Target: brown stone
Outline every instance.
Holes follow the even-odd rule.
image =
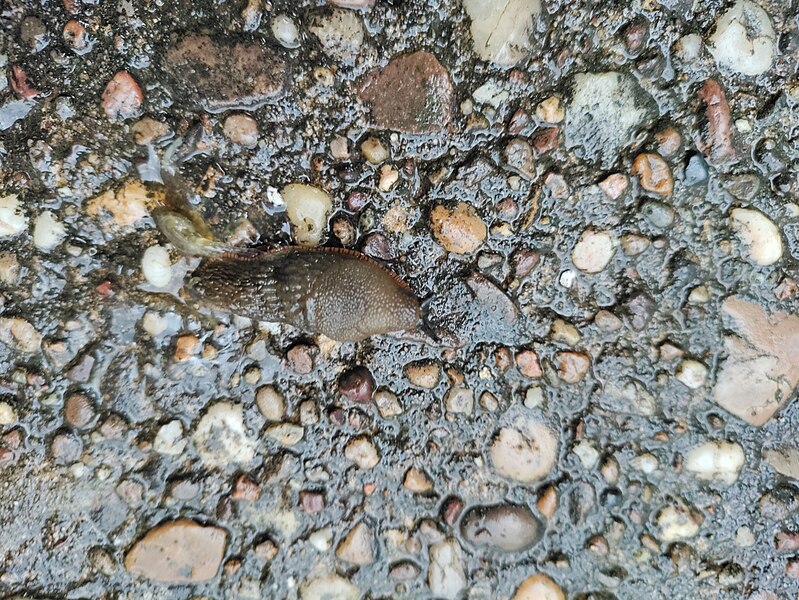
[[[520,373],[527,377],[534,378],[538,378],[542,376],[542,372],[538,356],[533,350],[523,350],[516,354],[516,363]]]
[[[673,179],[670,167],[662,157],[657,154],[645,153],[637,156],[634,161],[632,168],[633,174],[639,178],[640,185],[645,190],[663,196],[670,196],[673,190]]]
[[[101,104],[107,116],[111,119],[124,119],[132,117],[138,114],[145,97],[139,85],[133,77],[127,71],[120,71],[109,81],[103,93]]]
[[[227,534],[223,529],[210,526],[203,526],[196,522],[188,519],[181,519],[156,526],[134,545],[125,557],[125,568],[132,574],[164,583],[179,584],[192,584],[212,579],[218,572],[225,550]]]
[[[323,511],[325,504],[323,492],[304,490],[300,492],[300,501],[304,511],[308,514],[313,514]]]
[[[303,344],[297,344],[288,350],[287,355],[288,366],[295,372],[299,374],[308,374],[312,372],[314,365],[314,359],[315,347]]]
[[[431,213],[430,219],[431,223],[431,228],[436,239],[447,251],[462,254],[468,254],[474,252],[481,246],[487,235],[487,228],[472,206],[460,201],[455,208],[451,210],[442,205],[436,206]]]
[[[273,49],[258,43],[231,42],[200,34],[189,34],[165,51],[162,69],[169,85],[183,102],[200,107],[210,112],[220,112],[231,109],[252,110],[282,95],[287,81],[288,71],[286,62]]]
[[[248,476],[244,474],[240,475],[236,481],[231,495],[234,500],[241,500],[249,502],[256,502],[260,496],[260,486]]]
[[[383,69],[374,71],[363,80],[359,89],[359,98],[370,107],[371,122],[377,127],[415,134],[439,131],[446,128],[450,123],[453,113],[454,91],[449,73],[433,54],[426,51],[419,51],[394,57]]]
[[[600,188],[607,197],[612,200],[615,200],[622,196],[627,189],[628,185],[628,180],[623,174],[617,173],[613,173],[607,177],[598,184]]]
[[[707,120],[707,134],[698,143],[699,148],[710,162],[722,163],[735,157],[735,151],[733,147],[733,138],[730,117],[730,109],[724,91],[716,80],[708,79],[703,84],[698,94],[699,99],[703,102],[706,108],[705,113]]]

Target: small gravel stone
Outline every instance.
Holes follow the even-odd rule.
[[[13,237],[26,230],[28,221],[22,211],[20,203],[16,195],[11,194],[0,198],[0,238],[5,237]]]
[[[464,539],[472,545],[510,553],[526,551],[541,539],[543,532],[541,524],[528,507],[510,504],[502,504],[490,506],[478,506],[469,509],[462,518],[460,527]]]
[[[397,396],[393,393],[387,390],[378,390],[374,395],[373,400],[383,418],[392,418],[403,413],[403,409]]]
[[[54,436],[50,446],[50,450],[54,460],[58,464],[68,464],[73,463],[79,459],[83,448],[80,439],[73,434],[63,433],[59,433]]]
[[[323,492],[304,490],[300,492],[300,502],[306,514],[315,514],[321,512],[325,505],[324,496]]]
[[[626,176],[620,173],[613,173],[601,181],[598,184],[603,193],[611,200],[616,200],[622,196],[626,191],[628,187],[628,180]]]
[[[738,443],[727,441],[708,441],[692,449],[685,457],[685,468],[701,480],[718,482],[728,486],[735,483],[743,466],[745,459],[742,447]]]
[[[632,170],[633,174],[638,177],[641,187],[645,190],[661,196],[671,196],[673,189],[673,177],[670,168],[664,159],[658,154],[640,154],[635,159],[633,163]]]
[[[474,393],[471,389],[460,386],[454,386],[447,391],[444,401],[447,413],[470,415],[473,413],[474,401]]]
[[[66,230],[64,225],[55,219],[55,217],[51,211],[43,211],[35,221],[33,237],[33,242],[36,248],[44,252],[49,252],[61,243],[66,236]]]
[[[711,163],[723,163],[735,157],[735,151],[733,145],[733,135],[730,120],[730,108],[726,98],[726,94],[717,81],[708,78],[703,84],[699,91],[698,96],[706,107],[705,114],[707,122],[707,133],[699,142],[698,147]]]
[[[429,550],[430,563],[428,569],[428,585],[434,596],[448,600],[454,600],[459,597],[461,591],[465,588],[467,581],[463,564],[461,548],[456,540],[445,540],[432,545]]]
[[[531,179],[535,177],[535,168],[532,148],[529,143],[522,139],[517,138],[510,141],[505,147],[503,153],[503,157],[506,165],[513,171],[527,179]]]
[[[338,383],[339,391],[343,397],[352,402],[367,403],[371,400],[375,384],[374,380],[369,370],[362,366],[356,367],[344,373],[340,378]]]
[[[152,529],[132,547],[125,557],[125,568],[132,574],[159,582],[173,584],[193,584],[210,580],[216,576],[224,554],[228,534],[221,528],[201,525],[193,520],[181,519],[160,525]]]
[[[108,83],[102,96],[101,106],[110,120],[124,120],[138,115],[144,100],[143,92],[134,78],[127,71],[118,71]]]
[[[558,375],[564,381],[572,384],[580,382],[586,375],[590,367],[591,362],[589,357],[585,354],[576,352],[560,352],[556,354],[557,361]]]
[[[13,424],[17,421],[17,415],[15,410],[9,403],[5,402],[0,402],[0,426],[5,426]]]
[[[410,492],[418,494],[426,494],[433,490],[433,483],[429,476],[422,470],[412,466],[405,474],[403,481],[403,486]]]
[[[361,145],[361,151],[364,157],[372,164],[378,164],[387,160],[390,156],[389,151],[377,137],[368,137]]]
[[[574,448],[573,451],[580,461],[584,469],[592,470],[598,463],[600,458],[600,454],[593,444],[585,440],[581,440]]]
[[[757,4],[749,0],[740,0],[717,19],[715,30],[710,39],[710,50],[713,56],[721,67],[744,75],[753,76],[765,73],[772,65],[776,47],[776,37],[769,15]]]
[[[783,246],[780,232],[776,225],[761,212],[751,209],[735,208],[731,212],[732,227],[745,247],[747,258],[759,265],[767,266],[775,263],[781,259],[783,251]]]
[[[470,28],[474,50],[480,59],[504,66],[514,65],[527,55],[531,49],[530,37],[533,27],[533,19],[541,10],[540,0],[510,0],[499,4],[485,0],[464,0],[463,6],[471,21]]]
[[[351,440],[345,447],[345,457],[356,464],[360,468],[366,470],[371,469],[377,465],[380,459],[379,453],[370,439],[364,436],[360,436]]]
[[[629,256],[636,256],[644,252],[650,245],[650,240],[646,237],[635,234],[627,234],[620,239],[622,248],[625,254]]]
[[[319,41],[325,54],[334,58],[345,61],[352,61],[357,57],[364,40],[364,29],[360,17],[354,11],[341,9],[334,10],[317,14],[311,19],[308,29]]]
[[[73,427],[80,429],[86,428],[93,424],[97,415],[93,402],[87,395],[80,393],[72,393],[65,402],[64,412],[65,421]]]
[[[304,344],[297,344],[290,348],[287,353],[287,360],[289,368],[296,373],[301,374],[308,374],[312,372],[314,367],[314,356],[316,348],[312,346]]]
[[[418,565],[410,561],[404,560],[406,561],[400,561],[391,566],[389,573],[390,577],[395,581],[411,581],[417,578],[421,571]]]
[[[27,321],[21,318],[14,317],[10,318],[6,317],[0,317],[0,343],[10,348],[26,354],[34,354],[40,350],[42,341],[42,335]]]
[[[291,18],[284,14],[279,14],[272,19],[271,26],[272,33],[277,41],[283,46],[287,48],[294,48],[299,46],[299,31],[295,23]]]
[[[300,596],[301,600],[360,600],[362,595],[359,589],[348,580],[337,574],[328,574],[310,578],[305,581],[300,588]]]
[[[424,50],[394,57],[383,69],[372,72],[362,82],[358,92],[360,99],[369,106],[372,123],[378,128],[391,129],[413,134],[436,132],[446,128],[452,119],[454,99],[454,88],[448,72],[433,54]]]
[[[184,437],[183,425],[179,420],[175,419],[160,427],[153,442],[153,449],[160,454],[175,456],[181,455],[184,451],[188,442]]]
[[[289,447],[293,446],[302,441],[304,434],[304,427],[291,423],[279,423],[267,427],[266,434],[267,437],[284,446]]]
[[[351,530],[339,544],[336,550],[336,555],[339,559],[349,563],[361,566],[367,565],[374,562],[374,536],[370,528],[363,523],[359,523]]]
[[[437,386],[441,375],[441,370],[439,366],[436,362],[429,360],[424,360],[406,364],[404,368],[404,374],[411,384],[424,389],[431,389]]]
[[[131,128],[136,143],[142,145],[146,145],[164,138],[169,132],[169,126],[165,123],[146,117],[137,121]]]
[[[247,115],[239,114],[236,114],[226,117],[223,128],[224,135],[232,142],[246,148],[253,148],[257,145],[259,136],[258,125],[255,119]]]
[[[238,501],[256,502],[260,496],[260,486],[248,476],[244,474],[240,474],[237,478],[231,492],[231,498]]]
[[[536,108],[536,114],[538,118],[545,122],[555,124],[562,122],[565,117],[565,111],[561,104],[561,99],[557,96],[552,95],[538,104]]]
[[[260,412],[268,421],[279,421],[283,419],[286,409],[285,400],[282,394],[272,385],[268,385],[260,388],[256,394],[256,402]]]
[[[683,506],[679,505],[668,505],[659,511],[656,516],[655,521],[659,529],[658,534],[659,538],[665,542],[673,542],[692,538],[698,533],[701,522],[698,519],[690,510]]]
[[[483,243],[487,234],[487,228],[472,206],[460,201],[453,210],[441,205],[436,206],[430,214],[431,228],[436,239],[447,251],[460,254],[470,254],[476,251]]]
[[[537,574],[525,579],[520,585],[512,599],[513,600],[566,600],[566,596],[561,587],[545,574]]]
[[[254,458],[256,443],[248,436],[244,427],[243,412],[243,405],[226,402],[218,402],[210,407],[198,423],[193,437],[197,450],[204,463],[210,467],[225,467],[231,464],[248,465]]]
[[[698,389],[703,386],[707,378],[708,370],[705,365],[698,361],[690,359],[686,359],[681,362],[676,371],[676,378],[687,387],[691,389]]]
[[[537,353],[531,350],[522,350],[516,354],[515,360],[519,372],[526,377],[535,378],[541,377],[543,373],[541,368],[539,359]]]
[[[587,273],[597,273],[602,271],[610,262],[615,252],[616,241],[612,233],[607,231],[597,231],[588,229],[582,233],[572,252],[572,262],[577,269]]]
[[[499,430],[492,440],[489,449],[489,455],[494,469],[503,477],[524,483],[539,481],[547,476],[553,467],[557,456],[558,441],[553,432],[543,423],[539,421],[519,419],[513,428],[505,427]]]

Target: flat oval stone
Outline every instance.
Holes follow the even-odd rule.
[[[465,514],[461,522],[461,531],[464,538],[472,545],[507,552],[519,552],[529,549],[542,538],[542,527],[540,522],[526,506],[506,504],[488,506],[477,506],[469,509]]]

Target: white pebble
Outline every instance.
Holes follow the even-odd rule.
[[[471,31],[475,52],[481,59],[502,65],[513,65],[526,56],[530,50],[530,35],[533,23],[533,16],[541,10],[540,0],[506,0],[500,3],[493,0],[464,0],[463,5],[471,20]]]
[[[333,536],[332,530],[329,526],[321,529],[317,530],[310,534],[308,540],[315,549],[322,553],[326,552],[331,548]]]
[[[771,67],[776,47],[776,36],[769,16],[760,6],[749,0],[739,0],[717,20],[715,32],[710,38],[710,51],[720,66],[742,74],[752,76],[764,73]]]
[[[742,447],[738,443],[727,441],[708,441],[692,449],[686,456],[685,465],[686,470],[692,473],[699,479],[707,481],[716,481],[725,485],[731,485],[737,480],[745,459]]]
[[[665,507],[657,514],[656,521],[659,531],[659,537],[662,541],[667,542],[689,539],[695,536],[699,530],[699,523],[686,507],[670,505]]]
[[[144,253],[141,262],[142,271],[147,282],[156,287],[166,287],[169,283],[172,277],[172,265],[169,256],[168,250],[163,246],[151,246]]]
[[[755,263],[764,266],[770,265],[780,260],[783,251],[780,231],[772,221],[762,213],[754,209],[735,208],[731,212],[732,227],[747,250],[747,257]]]
[[[524,483],[534,482],[545,478],[554,466],[557,457],[558,441],[552,430],[540,421],[519,419],[514,427],[501,428],[492,441],[489,453],[494,470],[503,477]]]
[[[603,270],[608,264],[612,258],[615,251],[616,243],[612,233],[604,231],[587,230],[583,232],[573,250],[572,255],[572,261],[576,268],[587,273],[597,273]]]
[[[332,208],[332,201],[329,195],[323,191],[313,186],[305,184],[289,184],[282,189],[280,193],[286,205],[288,217],[293,227],[295,239],[299,244],[313,246],[319,244],[327,224],[328,215]]]
[[[691,389],[698,389],[703,386],[707,378],[708,370],[705,365],[698,361],[690,359],[686,359],[681,362],[676,371],[676,379]]]
[[[244,426],[243,411],[243,405],[222,401],[210,407],[206,414],[202,417],[197,426],[193,438],[199,454],[204,463],[211,467],[219,466],[226,467],[231,463],[247,465],[253,461],[257,443],[248,436]]]
[[[645,453],[631,459],[630,463],[633,468],[640,471],[645,474],[652,474],[658,469],[659,463],[656,457],[650,453]]]
[[[159,335],[165,331],[168,325],[168,320],[155,312],[149,311],[144,315],[142,322],[143,329],[150,335],[154,337]]]
[[[317,15],[312,21],[308,28],[319,40],[325,53],[329,56],[343,60],[353,60],[358,54],[364,39],[364,29],[360,18],[353,10],[335,9],[331,13]]]
[[[47,252],[53,249],[63,240],[66,235],[66,231],[64,225],[56,220],[51,211],[43,211],[37,219],[34,226],[33,243],[41,251]]]
[[[21,211],[19,202],[17,196],[13,194],[0,198],[0,237],[8,237],[16,235],[25,230],[27,226],[27,219]]]
[[[16,413],[14,409],[11,405],[6,402],[0,402],[0,426],[10,425],[17,421],[17,417]]]
[[[678,57],[685,62],[692,62],[698,59],[701,55],[702,43],[702,39],[700,35],[695,33],[683,36],[675,43],[675,50]]]
[[[169,455],[179,455],[183,453],[187,444],[187,440],[183,436],[183,425],[179,420],[175,419],[160,427],[153,442],[153,449],[160,454]]]
[[[573,452],[578,458],[585,469],[593,469],[598,463],[600,455],[594,445],[584,439],[574,447]]]
[[[299,44],[299,32],[297,27],[293,20],[284,14],[281,14],[274,17],[271,24],[271,29],[274,36],[280,44],[287,48],[296,48]]]

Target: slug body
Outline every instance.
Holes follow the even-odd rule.
[[[419,302],[407,285],[385,267],[361,253],[346,249],[288,247],[267,252],[245,251],[241,253],[229,252],[200,264],[193,274],[190,283],[193,292],[213,306],[221,310],[258,320],[288,323],[307,332],[321,333],[339,342],[360,341],[372,335],[417,329],[420,317]]]

